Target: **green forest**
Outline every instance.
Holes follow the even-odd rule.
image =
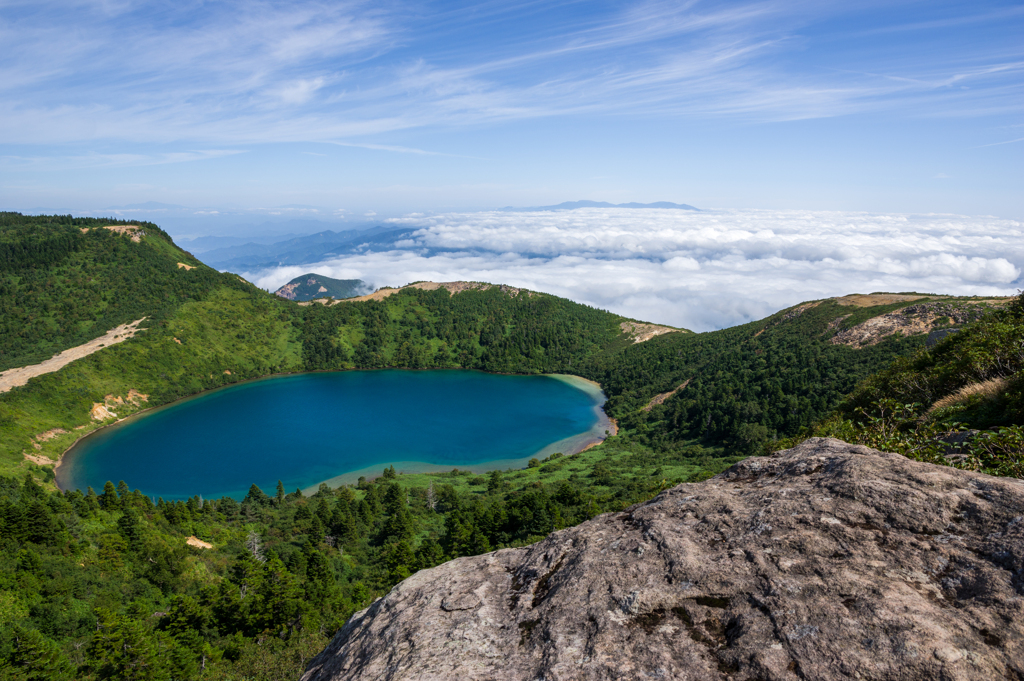
[[[866,376],[885,367],[895,357],[906,356],[923,346],[923,336],[892,336],[875,345],[859,349],[829,343],[829,325],[849,310],[829,301],[797,315],[785,310],[764,320],[715,332],[689,335],[667,334],[612,355],[597,355],[581,368],[582,374],[600,383],[609,397],[608,412],[641,441],[658,448],[681,447],[694,440],[748,454],[760,453],[770,441],[795,435],[830,411]],[[851,326],[871,316],[890,311],[889,307],[862,308],[844,322]],[[653,396],[687,384],[670,399],[646,412],[643,408]]]
[[[300,305],[264,292],[233,274],[216,272],[180,250],[158,226],[146,223],[4,213],[0,215],[0,370],[32,364],[144,316],[141,333],[0,395],[0,679],[295,679],[344,621],[403,578],[448,559],[536,541],[548,533],[645,500],[676,483],[705,480],[747,456],[767,454],[813,436],[835,436],[927,461],[1024,478],[1024,298],[997,307],[943,297],[950,305],[971,305],[973,320],[931,348],[922,335],[893,334],[866,348],[833,343],[835,335],[873,317],[903,309],[909,301],[854,308],[829,299],[789,308],[757,322],[709,333],[670,332],[638,344],[619,327],[627,318],[553,296],[495,285],[458,292],[404,288],[381,300]],[[619,434],[584,452],[532,461],[522,470],[403,475],[389,467],[375,479],[306,496],[300,491],[250,489],[247,497],[166,502],[114,480],[102,490],[56,490],[52,463],[78,438],[110,423],[91,416],[93,406],[117,402],[118,417],[222,386],[278,373],[386,368],[468,368],[501,373],[570,373],[599,382],[609,399],[604,409],[619,423]],[[128,234],[104,227],[139,227]]]
[[[30,476],[0,479],[0,679],[298,679],[307,660],[320,651],[346,618],[413,572],[459,556],[530,543],[604,512],[621,510],[681,481],[704,479],[739,459],[660,453],[616,437],[604,446],[571,456],[554,454],[519,471],[495,471],[483,476],[456,470],[442,474],[398,475],[391,467],[374,480],[332,490],[323,485],[315,495],[252,487],[244,499],[155,501],[121,481],[98,491],[47,492]],[[186,545],[187,536],[211,543],[210,549]]]

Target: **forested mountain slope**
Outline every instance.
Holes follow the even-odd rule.
[[[812,435],[832,436],[899,453],[920,460],[1013,477],[1024,477],[1024,292],[1006,306],[990,313],[930,348],[922,348],[910,357],[902,357],[858,385],[838,406],[834,414],[779,447]]]
[[[1000,301],[913,295],[876,295],[814,301],[784,310],[761,321],[719,331],[693,335],[669,334],[612,354],[595,355],[581,370],[581,374],[600,382],[609,396],[608,412],[641,441],[659,448],[681,447],[697,441],[748,454],[760,452],[767,441],[794,435],[827,414],[865,377],[887,366],[895,357],[906,356],[924,346],[928,331],[948,328],[982,316]]]
[[[301,368],[301,344],[292,306],[231,274],[216,272],[182,251],[156,225],[54,216],[23,216],[5,212],[0,223],[0,251],[4,264],[0,277],[6,295],[0,297],[0,342],[5,369],[38,363],[51,355],[102,335],[117,325],[141,319],[135,337],[71,362],[58,371],[33,378],[25,385],[0,394],[0,473],[28,467],[50,481],[54,475],[48,465],[79,437],[119,416],[232,382],[273,372]]]
[[[167,234],[151,223],[62,216],[25,216],[15,213],[0,213],[0,371],[41,361],[58,352],[104,334],[113,327],[146,316],[155,324],[164,321],[183,303],[204,298],[215,287],[226,287],[241,291],[249,288],[234,276],[215,272],[174,246]]]

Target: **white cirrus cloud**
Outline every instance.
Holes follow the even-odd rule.
[[[395,219],[390,222],[417,230],[385,251],[347,255],[319,263],[247,274],[255,282],[270,289],[311,270],[336,278],[361,278],[375,285],[399,285],[418,280],[446,281],[463,279],[504,283],[559,295],[639,319],[671,324],[702,331],[748,322],[802,301],[859,292],[912,291],[967,295],[1011,295],[1024,283],[1024,222],[997,218],[948,215],[894,215],[840,212],[763,210],[690,211],[641,209],[581,209],[570,211],[456,213]]]
[[[989,39],[951,41],[924,25],[909,26],[870,4],[740,1],[726,2],[651,0],[629,3],[475,3],[471,10],[439,4],[319,0],[207,2],[0,0],[0,144],[139,143],[240,144],[309,141],[367,141],[364,136],[443,126],[450,129],[565,116],[631,116],[637,119],[782,121],[896,110],[915,116],[973,117],[1017,113],[1024,64],[1012,33],[1017,8],[995,12],[968,5],[923,13],[966,24],[986,23]],[[926,36],[928,40],[889,40],[883,50],[857,35],[866,27]]]

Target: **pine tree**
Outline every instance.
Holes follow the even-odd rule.
[[[416,562],[416,558],[406,540],[402,540],[387,544],[384,549],[383,554],[384,563],[388,571],[389,582],[396,583],[408,577]]]
[[[99,497],[100,507],[105,510],[111,510],[119,508],[120,506],[119,500],[115,486],[111,481],[107,481],[104,486],[104,491]]]
[[[17,678],[29,681],[70,681],[74,676],[74,669],[59,646],[36,630],[26,629],[19,625],[15,625],[12,634],[14,646],[10,659],[13,665],[19,672]]]
[[[87,486],[87,491],[85,497],[88,503],[98,509],[98,498],[94,490],[91,486]]]
[[[314,549],[307,552],[307,558],[305,591],[307,599],[314,603],[322,603],[330,597],[336,589],[334,575],[327,557],[320,551]]]
[[[263,492],[256,484],[252,484],[246,496],[243,500],[243,504],[248,503],[253,503],[259,506],[267,506],[271,501],[270,497]]]
[[[61,533],[62,525],[45,504],[38,500],[33,499],[25,509],[21,526],[22,537],[28,541],[40,544],[49,545],[56,543],[58,537]]]
[[[318,515],[312,515],[308,523],[308,534],[310,542],[316,545],[323,541],[325,534],[325,530],[323,524]]]
[[[385,489],[383,503],[384,511],[389,514],[393,514],[405,506],[405,495],[401,486],[396,483],[391,483]]]
[[[47,496],[41,486],[37,484],[31,474],[26,474],[23,484],[22,492],[28,498],[35,499],[39,499]]]
[[[98,674],[100,678],[146,681],[155,681],[169,678],[154,639],[147,631],[142,623],[128,616],[118,616],[106,610],[98,609],[99,621],[88,651],[89,664]]]
[[[423,541],[416,552],[416,564],[417,569],[427,569],[439,564],[444,561],[444,553],[436,535],[432,533],[430,537]]]
[[[142,530],[140,526],[139,517],[135,509],[127,508],[117,522],[118,532],[125,540],[130,551],[138,551],[142,545]]]
[[[337,538],[343,544],[348,544],[358,538],[358,531],[355,519],[349,511],[339,506],[335,510],[331,521],[330,528],[331,534]]]

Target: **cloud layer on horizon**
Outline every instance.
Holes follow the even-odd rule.
[[[427,217],[413,216],[389,221],[397,226],[419,228],[392,250],[340,257],[320,263],[247,274],[252,281],[271,290],[308,271],[338,278],[361,278],[376,286],[400,285],[419,280],[474,280],[509,284],[558,295],[634,318],[704,331],[752,321],[799,302],[857,292],[912,291],[967,295],[1012,295],[1024,282],[1024,222],[996,218],[947,215],[897,215],[811,211],[739,210],[698,212],[644,209],[582,209],[570,211],[453,213]]]

